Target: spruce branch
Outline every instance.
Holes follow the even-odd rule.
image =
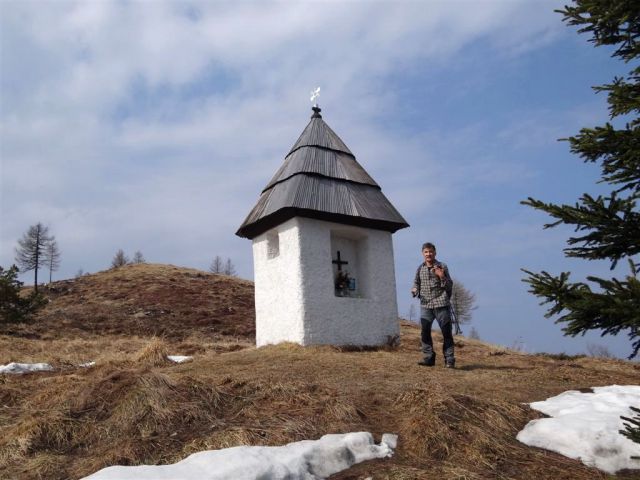
[[[634,442],[640,444],[640,408],[638,408],[631,406],[630,409],[637,414],[631,418],[623,416],[619,417],[623,420],[629,423],[624,423],[625,430],[619,430],[619,433],[628,438]],[[640,459],[640,456],[634,456],[630,458]]]
[[[579,156],[584,162],[598,163],[601,169],[601,182],[612,186],[612,193],[606,196],[582,195],[574,205],[559,205],[529,198],[521,203],[547,213],[552,219],[543,228],[552,228],[562,224],[572,226],[577,234],[569,238],[564,252],[565,256],[590,260],[605,259],[611,262],[612,270],[621,259],[628,258],[631,274],[621,280],[588,276],[585,282],[571,283],[568,271],[554,277],[547,272],[535,273],[523,270],[529,276],[522,280],[530,284],[530,292],[542,299],[542,304],[551,304],[545,316],[560,315],[556,322],[565,324],[563,329],[566,335],[575,335],[596,329],[602,330],[602,335],[618,333],[626,329],[634,347],[630,359],[637,355],[640,345],[640,285],[637,275],[640,265],[633,260],[640,252],[640,213],[636,205],[640,197],[640,77],[640,67],[634,64],[627,75],[614,77],[610,83],[592,88],[597,93],[606,92],[610,119],[628,115],[627,124],[619,128],[608,122],[601,126],[582,128],[577,135],[562,139],[568,142],[572,153]],[[640,3],[636,0],[575,0],[572,4],[556,11],[563,15],[563,21],[578,28],[578,33],[588,33],[594,46],[616,46],[613,56],[629,63],[640,57]]]
[[[591,286],[583,282],[571,283],[569,272],[563,272],[558,276],[554,276],[545,271],[537,273],[522,269],[528,276],[522,280],[530,285],[529,292],[541,298],[541,305],[550,304],[545,316],[549,318],[560,314],[555,323],[564,325],[562,329],[565,335],[576,336],[590,330],[602,330],[601,335],[615,335],[624,330],[628,330],[628,336],[632,343],[632,353],[629,358],[634,358],[640,349],[640,280],[635,276],[636,271],[632,264],[632,274],[621,280],[614,278],[609,280],[593,276],[587,277],[587,281],[597,287],[597,291],[592,290]]]

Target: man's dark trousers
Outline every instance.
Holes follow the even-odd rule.
[[[437,320],[443,336],[443,352],[446,363],[454,363],[454,341],[452,331],[452,324],[449,306],[437,308],[429,308],[421,306],[421,333],[422,351],[426,360],[433,358],[434,354],[431,330],[434,319]]]

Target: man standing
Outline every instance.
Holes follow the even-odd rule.
[[[450,299],[453,283],[446,265],[436,260],[436,246],[431,243],[425,243],[421,246],[424,262],[418,267],[411,292],[414,297],[419,296],[421,305],[421,333],[422,351],[425,358],[417,364],[425,366],[434,366],[436,357],[433,347],[431,331],[433,320],[437,320],[443,335],[443,351],[446,368],[455,368],[454,345],[452,330],[452,321],[450,311]]]

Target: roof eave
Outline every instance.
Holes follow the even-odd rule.
[[[285,207],[252,223],[241,226],[235,234],[241,237],[252,239],[280,224],[296,216],[361,227],[387,231],[393,233],[403,228],[409,227],[409,224],[405,222],[394,222],[386,220],[347,215],[294,207]]]

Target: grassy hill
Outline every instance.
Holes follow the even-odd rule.
[[[528,447],[514,440],[518,431],[539,415],[523,405],[567,390],[614,384],[637,384],[640,366],[629,362],[589,358],[524,354],[457,336],[457,370],[419,367],[419,327],[402,322],[400,346],[375,349],[338,348],[329,346],[308,347],[286,344],[256,349],[254,343],[253,283],[244,280],[171,266],[143,264],[122,267],[73,280],[55,282],[48,294],[50,302],[31,325],[0,326],[0,362],[50,362],[55,372],[0,376],[0,478],[41,479],[78,478],[110,465],[173,463],[196,451],[241,445],[278,445],[338,432],[371,431],[378,441],[383,432],[399,433],[399,445],[393,458],[361,464],[331,479],[423,479],[446,478],[475,479],[606,479],[608,475],[553,453]],[[193,355],[191,362],[176,364],[165,359],[167,354]],[[638,478],[633,472],[624,472],[616,478]],[[94,367],[84,368],[79,364],[95,360]]]

